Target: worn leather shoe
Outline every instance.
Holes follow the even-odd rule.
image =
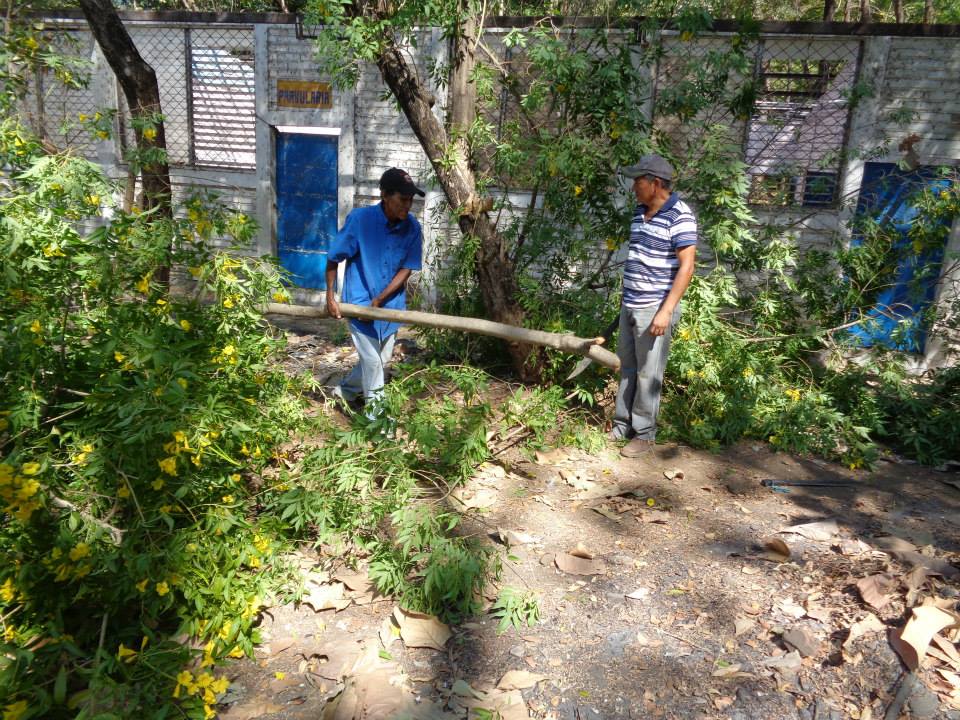
[[[639,458],[652,452],[655,446],[654,441],[648,439],[638,438],[633,438],[621,449],[620,453],[623,457],[632,458]]]

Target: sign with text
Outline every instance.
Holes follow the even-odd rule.
[[[283,79],[278,79],[277,84],[277,105],[281,107],[319,109],[332,109],[332,92],[330,83]]]

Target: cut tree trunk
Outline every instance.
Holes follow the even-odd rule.
[[[156,134],[151,137],[145,136],[136,122],[134,130],[137,147],[141,154],[159,150],[163,160],[146,163],[130,163],[140,167],[142,194],[141,206],[145,210],[154,210],[162,217],[172,217],[169,167],[166,158],[165,132],[158,83],[154,69],[142,58],[110,0],[78,0],[97,43],[121,85],[132,117],[138,120],[149,120]],[[157,279],[165,284],[169,284],[169,266],[158,270]]]
[[[384,309],[345,303],[341,303],[339,307],[343,317],[367,320],[383,320],[496,337],[504,340],[511,344],[536,345],[581,355],[615,371],[619,371],[620,361],[616,354],[600,346],[605,338],[582,338],[568,334],[552,333],[481,319],[413,311]],[[285,304],[269,303],[265,312],[298,317],[329,317],[325,307],[295,306]]]

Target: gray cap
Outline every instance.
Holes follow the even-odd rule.
[[[648,175],[670,181],[674,180],[674,169],[668,161],[659,155],[654,154],[650,154],[641,157],[636,164],[622,168],[620,172],[626,177],[633,179]]]

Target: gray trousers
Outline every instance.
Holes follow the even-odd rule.
[[[396,336],[395,332],[382,341],[351,329],[351,338],[359,356],[358,362],[340,384],[340,389],[345,400],[351,402],[362,395],[368,405],[380,397],[385,383],[385,368],[392,356]]]
[[[625,439],[636,437],[653,441],[656,435],[656,421],[659,409],[663,378],[673,332],[680,318],[681,308],[679,303],[663,336],[649,335],[648,328],[660,305],[655,305],[639,309],[621,308],[617,354],[621,362],[619,387],[617,391],[612,431],[615,436]]]

